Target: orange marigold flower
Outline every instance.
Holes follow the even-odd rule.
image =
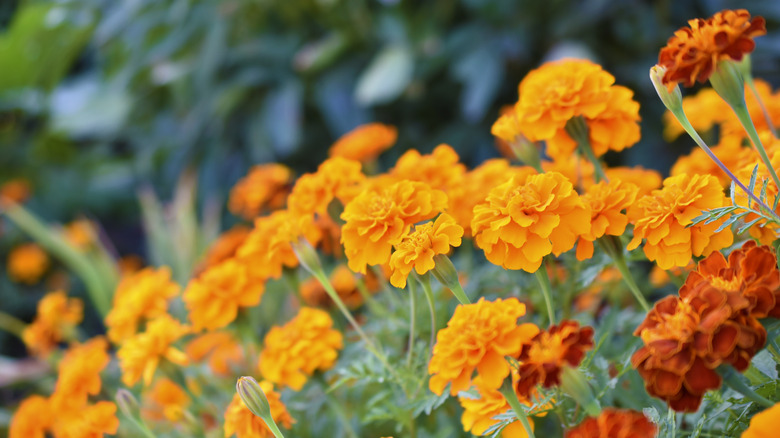
[[[78,219],[64,226],[62,231],[65,239],[72,245],[82,251],[88,250],[96,239],[96,231],[95,226],[91,221],[84,219]]]
[[[333,321],[328,313],[322,310],[304,307],[299,312],[297,316],[284,325],[271,328],[264,340],[264,348],[260,355],[259,370],[263,378],[278,385],[287,386],[295,390],[300,390],[309,378],[316,370],[325,371],[331,368],[337,359],[339,350],[343,349],[343,337],[340,331],[333,328]]]
[[[83,302],[77,298],[69,298],[64,291],[57,291],[46,294],[39,302],[36,316],[33,322],[25,328],[22,334],[22,339],[30,352],[39,356],[45,356],[50,352],[61,342],[72,337],[74,328],[83,320]]]
[[[122,374],[122,382],[128,386],[134,386],[142,377],[144,386],[149,386],[160,361],[165,360],[181,366],[188,364],[188,357],[182,352],[174,347],[173,343],[190,332],[190,328],[176,320],[166,313],[150,321],[147,325],[146,331],[127,339],[117,353]]]
[[[50,428],[54,420],[51,415],[51,407],[48,399],[37,395],[33,395],[25,399],[19,406],[14,413],[10,423],[9,434],[9,438],[46,438],[46,433]]]
[[[0,206],[3,202],[22,203],[28,199],[32,190],[29,181],[21,178],[18,178],[7,181],[0,186]]]
[[[180,288],[178,284],[171,280],[171,269],[165,266],[158,269],[149,267],[122,279],[117,287],[113,300],[113,305],[105,320],[108,331],[108,336],[111,341],[118,344],[137,333],[139,324],[145,319],[153,318],[166,313],[169,301],[179,294]]]
[[[595,183],[595,169],[593,165],[590,161],[575,154],[571,154],[564,157],[557,157],[552,161],[542,161],[541,165],[544,172],[557,172],[562,174],[578,189],[583,189]]]
[[[191,401],[185,390],[169,379],[160,377],[145,395],[147,400],[143,405],[142,411],[142,415],[150,420],[157,421],[167,420],[173,422],[177,422],[183,419],[184,412]]]
[[[348,203],[358,194],[366,177],[362,172],[360,162],[340,157],[334,157],[323,162],[318,168],[317,172],[302,175],[296,182],[288,199],[288,209],[299,215],[311,214],[328,215],[328,206],[334,199],[338,199],[342,204]]]
[[[345,265],[339,265],[332,272],[329,277],[329,281],[341,299],[348,308],[353,309],[359,308],[363,303],[363,298],[358,288],[356,275],[361,275],[353,272]],[[313,277],[301,284],[300,290],[302,300],[307,306],[329,308],[333,306],[334,304],[322,285],[317,279]],[[378,284],[372,283],[366,277],[366,289],[370,292],[376,292],[378,289]]]
[[[670,274],[678,279],[678,284],[682,282],[689,272],[695,269],[696,263],[692,260],[689,264],[684,267],[675,266],[668,270],[663,270],[655,264],[652,268],[649,275],[649,280],[652,286],[656,288],[660,288],[668,284],[671,280]]]
[[[447,327],[438,331],[437,339],[428,369],[430,375],[429,389],[440,396],[449,382],[452,396],[471,387],[473,374],[476,369],[486,389],[498,389],[510,372],[510,366],[503,357],[508,356],[517,356],[525,342],[539,332],[538,327],[531,323],[518,325],[517,319],[526,314],[526,306],[513,297],[505,300],[498,299],[492,302],[481,298],[477,303],[458,306],[448,323]]]
[[[573,248],[579,236],[590,231],[590,212],[569,181],[561,174],[554,171],[530,176],[524,181],[516,176],[491,191],[485,202],[476,206],[471,226],[477,246],[483,249],[488,260],[507,269],[522,269],[528,272],[535,272],[541,264],[543,257],[551,253],[558,255]]]
[[[274,438],[273,432],[269,429],[261,418],[255,415],[246,407],[237,392],[226,410],[225,415],[224,432],[226,438],[230,438],[234,436],[238,438]],[[270,413],[275,423],[281,428],[289,429],[296,422],[289,413],[286,407],[281,400],[280,394],[273,389],[273,383],[266,381],[260,381],[259,385],[265,395],[270,407]]]
[[[64,404],[86,404],[89,395],[97,395],[100,391],[102,384],[100,374],[110,362],[110,358],[107,352],[108,343],[104,337],[96,337],[83,344],[76,344],[68,349],[58,366],[58,378],[55,390],[55,394],[52,398],[57,406]]]
[[[751,148],[745,148],[749,158],[743,159],[739,165],[731,168],[736,169],[735,176],[748,188],[757,164],[756,179],[753,192],[759,198],[764,191],[769,204],[778,194],[778,188],[772,181],[772,177],[764,164],[759,159],[757,152]],[[748,230],[750,235],[761,243],[771,245],[780,235],[777,224],[768,222],[753,213],[749,213],[741,219],[746,223],[758,220]],[[774,169],[780,169],[780,140],[776,139],[770,132],[764,131],[759,134],[765,147],[771,152],[770,161]],[[735,194],[738,205],[749,205],[748,195],[739,189]],[[780,213],[780,205],[775,209],[775,213]]]
[[[380,265],[389,262],[392,246],[398,244],[409,231],[413,224],[433,217],[443,211],[447,204],[447,196],[441,191],[430,188],[427,184],[404,180],[376,190],[366,190],[346,205],[341,217],[346,222],[342,228],[342,240],[350,269],[365,274],[367,265]]]
[[[8,255],[7,264],[7,270],[10,278],[14,281],[30,285],[37,283],[48,268],[50,264],[49,258],[45,251],[38,245],[34,243],[28,243],[13,248]]]
[[[117,269],[118,269],[120,278],[124,278],[140,271],[144,266],[144,262],[142,258],[137,255],[131,254],[120,257],[120,258],[117,262]]]
[[[219,264],[235,256],[238,249],[245,241],[250,232],[250,228],[243,225],[237,225],[222,233],[210,246],[201,264],[195,269],[196,274],[200,274],[208,268]]]
[[[566,320],[557,325],[551,325],[548,330],[540,331],[534,336],[523,343],[520,353],[516,356],[520,364],[518,370],[518,379],[516,385],[517,393],[529,398],[533,389],[540,384],[547,389],[560,383],[561,372],[564,366],[578,367],[585,355],[593,346],[593,327],[580,327],[578,322]]]
[[[602,155],[611,149],[619,151],[636,143],[640,139],[639,120],[639,104],[633,100],[633,92],[624,87],[614,85],[615,78],[598,65],[586,60],[567,59],[555,62],[549,62],[530,72],[519,84],[519,99],[515,106],[515,112],[504,115],[494,124],[492,133],[510,142],[520,133],[532,141],[546,140],[546,155],[556,159],[566,157],[574,153],[577,146],[575,141],[567,134],[565,127],[568,121],[576,117],[583,117],[589,129],[590,144],[596,156]],[[514,118],[510,122],[505,118]]]
[[[683,174],[694,175],[712,175],[717,177],[722,187],[726,188],[730,185],[732,180],[720,168],[701,148],[695,147],[690,153],[679,157],[670,170],[670,175],[674,176]],[[742,138],[733,136],[723,137],[719,144],[710,149],[728,169],[736,170],[742,168],[747,164],[759,160],[758,154],[751,147],[743,147]],[[749,170],[752,171],[753,164]]]
[[[390,259],[391,276],[390,281],[393,286],[400,288],[405,288],[408,275],[413,269],[421,276],[435,267],[434,256],[448,253],[451,247],[460,246],[463,233],[463,229],[450,215],[443,213],[434,221],[415,226],[414,231],[405,237],[397,246]]]
[[[708,255],[712,252],[728,246],[733,242],[733,234],[729,228],[716,232],[725,219],[706,224],[702,223],[691,226],[692,220],[707,210],[724,206],[729,203],[716,177],[709,175],[692,175],[683,174],[665,179],[662,189],[653,191],[650,195],[640,198],[628,211],[629,218],[634,225],[634,236],[627,248],[632,251],[645,239],[644,252],[648,259],[657,263],[660,268],[669,269],[675,266],[686,266],[693,256]]]
[[[429,155],[422,155],[415,149],[411,149],[406,152],[398,159],[394,168],[388,173],[399,180],[419,181],[427,184],[434,189],[442,190],[446,193],[460,185],[466,172],[465,166],[459,162],[459,156],[452,147],[446,144],[440,144]]]
[[[774,438],[777,434],[778,422],[780,419],[780,403],[773,406],[762,411],[756,414],[751,418],[749,427],[742,433],[741,438]]]
[[[481,383],[481,377],[476,377],[473,383],[480,398],[474,398],[470,396],[459,395],[458,400],[464,410],[461,419],[464,431],[469,432],[474,435],[481,436],[492,426],[499,422],[495,417],[508,411],[512,408],[498,389],[485,388]],[[501,436],[505,438],[526,438],[527,435],[523,426],[518,420],[504,427]],[[520,402],[528,406],[533,406],[532,401],[519,395]],[[529,417],[529,423],[533,430],[534,422]],[[517,374],[513,372],[513,376]]]
[[[602,181],[588,188],[582,198],[590,208],[591,214],[591,226],[590,231],[581,235],[578,241],[576,255],[578,260],[590,259],[593,255],[593,242],[604,235],[621,236],[625,231],[628,222],[628,218],[624,211],[635,202],[639,190],[637,186],[617,180],[611,180],[610,182]]]
[[[761,101],[757,100],[755,95],[746,84],[745,98],[748,112],[758,132],[771,130],[764,112],[769,116],[769,120],[773,126],[780,126],[780,90],[774,91],[769,83],[760,79],[754,79],[754,86]],[[727,116],[721,126],[721,137],[728,136],[738,136],[744,138],[746,134],[739,120],[734,113],[727,108],[723,113]],[[764,142],[764,146],[769,149],[768,145]]]
[[[286,166],[276,163],[265,164],[253,166],[245,177],[238,181],[231,191],[229,196],[228,207],[232,213],[251,220],[266,210],[274,210],[283,207],[293,178],[293,171]]]
[[[360,126],[345,134],[332,145],[329,151],[329,157],[341,157],[362,162],[369,162],[374,160],[384,151],[392,146],[397,141],[397,129],[392,126],[379,123],[368,123]]]
[[[192,322],[194,331],[200,331],[204,329],[213,330],[225,327],[236,318],[239,308],[256,306],[260,303],[265,289],[265,282],[252,274],[253,267],[246,264],[235,258],[231,258],[215,266],[209,268],[198,277],[191,280],[187,286],[182,297],[188,311],[188,318]]]
[[[208,364],[213,373],[219,376],[227,377],[231,375],[234,368],[245,361],[243,349],[233,335],[228,332],[210,332],[201,335],[195,338],[186,345],[185,351],[190,360],[194,362],[200,362],[208,359]]]
[[[706,20],[702,19],[689,20],[689,26],[680,29],[667,41],[667,45],[659,52],[658,64],[667,69],[661,81],[671,89],[681,81],[685,87],[692,87],[696,81],[703,83],[707,81],[719,62],[725,60],[740,61],[744,55],[752,52],[755,46],[753,38],[766,34],[765,21],[761,16],[752,19],[746,9],[720,11]]]
[[[63,404],[63,409],[55,413],[56,419],[52,425],[52,433],[55,438],[101,438],[108,434],[113,435],[117,433],[119,425],[119,421],[116,415],[117,407],[114,403],[106,401],[100,401],[91,405],[83,405]]]
[[[605,408],[597,418],[590,417],[586,419],[576,427],[569,430],[565,433],[565,438],[655,438],[657,433],[657,426],[650,421],[640,412],[629,410],[610,408]]]
[[[660,172],[652,169],[645,169],[640,166],[629,167],[619,166],[620,167],[609,168],[605,169],[605,174],[609,180],[618,180],[636,185],[639,189],[638,196],[640,197],[650,193],[654,190],[660,188],[662,184],[662,177]]]

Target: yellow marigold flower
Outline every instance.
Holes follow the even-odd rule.
[[[538,173],[530,166],[515,167],[510,165],[509,161],[502,159],[492,159],[484,162],[476,168],[466,173],[461,184],[457,187],[447,192],[450,199],[449,213],[455,218],[457,223],[464,228],[464,235],[471,236],[471,223],[474,215],[473,210],[476,205],[484,201],[491,189],[509,180],[513,176],[517,175],[522,178]]]
[[[460,246],[463,233],[463,229],[450,215],[443,213],[433,222],[428,222],[415,226],[414,231],[408,235],[398,244],[390,259],[391,276],[390,281],[393,286],[400,288],[405,288],[408,275],[414,269],[420,276],[433,269],[435,265],[433,257],[439,254],[446,254],[450,251],[450,247]]]
[[[379,123],[368,123],[360,126],[345,134],[332,145],[329,151],[329,157],[340,157],[363,162],[369,162],[374,160],[384,151],[392,146],[397,141],[397,129],[392,126]]]
[[[33,395],[25,399],[19,406],[13,414],[10,424],[9,433],[9,438],[46,438],[46,432],[51,426],[53,422],[51,407],[48,399],[37,395]]]
[[[217,375],[226,377],[231,375],[234,368],[245,361],[243,349],[233,335],[228,332],[209,332],[195,338],[186,345],[185,351],[190,360],[194,362],[200,362],[208,359],[208,364],[213,373]]]
[[[52,425],[52,433],[55,438],[100,438],[107,434],[113,435],[117,433],[119,425],[119,421],[116,415],[117,408],[114,403],[106,401],[100,401],[91,405],[81,405],[63,404],[63,409],[55,413],[56,419]]]
[[[611,408],[605,408],[597,418],[589,417],[577,426],[567,431],[564,438],[655,438],[657,433],[657,429],[656,425],[646,418],[641,412]]]
[[[639,190],[637,186],[617,180],[613,180],[608,183],[603,181],[588,188],[582,198],[590,208],[591,214],[591,227],[590,231],[580,236],[577,246],[576,255],[578,260],[590,259],[593,255],[593,242],[604,235],[621,236],[625,231],[628,221],[628,217],[623,211],[628,209],[635,201]]]
[[[477,205],[474,209],[474,218],[471,225],[476,245],[484,250],[488,260],[507,269],[522,269],[528,272],[535,272],[541,264],[543,257],[551,253],[558,255],[572,248],[579,237],[590,230],[590,211],[566,177],[556,172],[548,172],[530,176],[524,181],[517,177],[493,189],[484,203]]]
[[[663,188],[639,199],[628,211],[629,218],[634,225],[634,237],[628,245],[628,250],[634,250],[645,239],[644,252],[648,259],[657,263],[660,268],[669,269],[675,266],[686,266],[693,256],[707,255],[716,250],[729,246],[733,241],[733,234],[728,228],[716,233],[716,230],[725,219],[707,224],[701,223],[694,226],[690,226],[694,218],[702,214],[702,211],[724,206],[729,202],[723,193],[722,188],[716,178],[710,175],[692,175],[683,174],[665,179]]]
[[[438,395],[442,394],[447,384],[451,382],[450,393],[454,395],[461,391],[469,389],[472,384],[472,374],[476,371],[486,389],[498,389],[504,380],[510,373],[510,366],[503,357],[507,356],[518,356],[524,342],[533,337],[540,330],[534,324],[518,324],[516,320],[526,314],[526,307],[515,298],[491,302],[481,298],[476,304],[458,305],[446,328],[439,330],[428,370],[430,375],[429,388]]]
[[[595,183],[595,169],[592,163],[588,160],[575,154],[571,154],[563,157],[557,157],[552,161],[542,161],[542,168],[544,172],[557,172],[562,174],[578,189],[583,189]]]
[[[235,256],[238,249],[245,241],[250,232],[250,228],[243,225],[237,225],[222,233],[210,246],[203,261],[195,270],[198,275],[210,267],[215,266]]]
[[[86,250],[92,245],[96,238],[96,232],[94,224],[90,221],[85,219],[78,219],[64,226],[62,231],[65,239],[72,245],[82,251]]]
[[[185,390],[169,379],[160,377],[145,395],[147,402],[143,404],[142,415],[150,420],[157,421],[167,420],[171,422],[177,422],[182,420],[184,413],[191,401]]]
[[[493,127],[493,134],[510,141],[520,133],[532,141],[547,141],[546,155],[556,159],[566,157],[574,153],[577,144],[565,131],[565,124],[573,118],[582,116],[588,125],[590,144],[596,156],[602,155],[611,149],[619,151],[631,146],[640,139],[638,105],[633,99],[633,92],[624,87],[614,85],[615,78],[598,65],[586,60],[567,59],[560,61],[547,63],[526,75],[519,85],[519,99],[515,106],[515,112],[503,116]],[[505,118],[515,118],[508,122]]]
[[[65,404],[86,404],[88,396],[99,394],[102,384],[100,374],[110,362],[110,358],[107,352],[108,343],[104,337],[96,337],[83,344],[77,344],[70,347],[58,365],[58,378],[55,389],[55,394],[52,398],[56,405]]]
[[[511,407],[499,390],[484,387],[481,376],[474,379],[474,386],[480,397],[476,398],[459,395],[458,400],[464,410],[461,419],[464,431],[480,436],[484,435],[486,430],[498,422],[495,417],[510,411]],[[518,420],[503,428],[501,438],[526,438],[527,435],[523,426]],[[527,406],[533,406],[533,400],[525,398],[518,393],[519,400]],[[534,422],[530,417],[529,422],[533,430]],[[516,379],[516,372],[512,371],[512,376]]]
[[[741,438],[772,438],[777,435],[778,423],[780,420],[780,403],[773,406],[762,411],[756,414],[751,418],[749,427],[742,433]]]
[[[751,18],[747,10],[724,10],[707,19],[697,19],[689,20],[689,26],[676,31],[659,53],[658,64],[666,68],[662,81],[671,89],[681,81],[685,87],[692,87],[696,81],[703,83],[707,81],[719,62],[725,60],[740,61],[744,55],[752,52],[755,46],[753,38],[766,34],[765,21],[762,17]]]
[[[341,217],[346,222],[342,228],[342,240],[350,269],[366,274],[366,265],[379,265],[388,263],[392,246],[398,244],[409,231],[413,224],[434,217],[447,206],[447,196],[441,191],[430,188],[427,184],[404,180],[376,190],[366,190],[346,205]]]
[[[204,329],[213,330],[225,327],[235,319],[240,307],[251,307],[259,304],[265,289],[265,282],[252,274],[253,267],[242,262],[234,257],[214,266],[210,267],[198,277],[191,280],[183,293],[182,298],[188,311],[188,316],[193,325],[194,331],[200,331]]]
[[[21,178],[18,178],[7,181],[0,186],[0,206],[5,202],[18,203],[22,203],[28,199],[32,190],[29,181]]]
[[[640,166],[628,167],[619,166],[621,167],[607,168],[605,174],[609,180],[618,180],[627,183],[631,183],[635,185],[639,188],[638,197],[644,196],[661,187],[662,183],[662,177],[659,171],[651,169],[645,169]]]
[[[7,270],[10,278],[14,281],[26,284],[33,284],[37,283],[48,268],[50,264],[49,258],[45,251],[38,245],[34,243],[28,243],[13,248],[8,255],[7,264]]]
[[[553,325],[545,331],[539,331],[531,338],[524,342],[520,351],[516,356],[520,364],[518,370],[518,379],[516,385],[517,392],[527,398],[531,395],[534,388],[538,385],[548,388],[560,384],[561,373],[564,366],[578,367],[587,352],[593,347],[593,327],[580,327],[578,322],[567,320],[558,325]]]
[[[274,326],[266,335],[264,341],[264,348],[260,355],[259,370],[264,379],[281,386],[288,386],[296,391],[301,389],[311,375],[317,370],[325,371],[331,368],[337,359],[339,350],[343,349],[343,337],[340,331],[333,328],[333,321],[328,313],[322,310],[304,307],[299,310],[298,315],[283,326]]]
[[[363,298],[358,288],[356,275],[361,275],[353,272],[345,265],[339,265],[332,272],[329,277],[329,281],[341,299],[348,308],[353,309],[359,308],[363,303]],[[334,304],[322,285],[317,279],[313,277],[302,283],[300,288],[301,298],[306,305],[313,307],[331,308]],[[365,283],[369,292],[375,292],[379,289],[376,281],[371,282],[367,277]]]
[[[266,210],[274,210],[280,208],[284,205],[289,190],[289,186],[293,179],[293,171],[286,166],[276,163],[265,164],[253,166],[245,177],[238,181],[231,191],[229,196],[228,207],[232,213],[251,220]]]
[[[394,168],[388,173],[399,180],[419,181],[427,184],[434,189],[442,190],[446,193],[462,184],[463,178],[466,172],[465,166],[459,162],[459,157],[452,147],[446,144],[439,144],[430,155],[422,155],[415,149],[411,149],[406,152],[398,159]]]
[[[37,356],[45,356],[50,352],[61,342],[71,337],[73,331],[83,318],[83,302],[77,298],[69,298],[64,291],[57,291],[46,294],[39,302],[36,316],[33,322],[23,331],[22,338],[29,351]]]
[[[173,347],[173,343],[190,332],[190,328],[182,324],[167,314],[163,314],[150,321],[147,325],[146,331],[127,339],[117,353],[122,374],[122,382],[128,386],[134,386],[142,377],[144,386],[149,386],[160,361],[167,360],[182,367],[188,363],[188,359],[185,353]]]
[[[180,288],[171,278],[171,270],[167,266],[156,269],[149,267],[129,276],[124,277],[120,282],[114,295],[112,308],[109,312],[105,320],[108,331],[108,336],[111,341],[118,344],[137,333],[139,324],[145,319],[149,319],[166,313],[169,301],[179,294]]]
[[[237,438],[273,438],[274,435],[261,418],[255,415],[246,407],[237,392],[226,410],[225,414],[224,433],[226,438],[230,438],[234,436]],[[270,407],[271,415],[274,421],[280,428],[288,429],[296,422],[289,413],[286,407],[281,400],[280,394],[273,389],[273,383],[266,381],[260,381],[259,385],[265,395]]]
[[[323,162],[315,173],[304,174],[296,181],[288,200],[288,209],[299,215],[318,213],[320,215],[328,215],[328,206],[334,199],[338,199],[343,205],[357,196],[366,177],[362,172],[360,162],[340,157],[334,157]]]

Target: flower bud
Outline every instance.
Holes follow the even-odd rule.
[[[117,406],[118,406],[121,412],[129,418],[136,419],[140,417],[140,410],[139,403],[130,391],[121,387],[117,392],[115,397]]]
[[[739,66],[736,62],[729,60],[719,62],[709,80],[713,88],[723,100],[727,102],[733,109],[742,108],[746,106],[744,92],[744,79]]]
[[[680,88],[678,84],[675,84],[673,90],[664,85],[662,79],[666,71],[666,68],[660,65],[655,65],[650,70],[650,79],[656,91],[666,108],[674,113],[682,110],[682,98]]]
[[[272,422],[272,420],[269,403],[262,389],[254,378],[247,376],[243,376],[238,379],[236,386],[237,392],[246,407],[255,415],[261,418],[267,423]]]
[[[310,273],[315,274],[323,271],[317,254],[313,247],[304,238],[300,238],[299,240],[291,244],[293,250],[302,266]]]
[[[470,302],[461,285],[459,280],[457,271],[452,262],[445,254],[437,254],[432,258],[435,264],[434,268],[430,271],[437,280],[451,291],[461,304],[469,304]]]

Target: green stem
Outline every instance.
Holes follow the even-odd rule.
[[[22,339],[23,333],[27,325],[21,320],[7,313],[0,311],[0,329],[9,333],[21,339]]]
[[[351,425],[347,416],[338,400],[333,396],[331,392],[327,391],[328,386],[324,379],[320,375],[320,382],[323,387],[323,391],[328,405],[333,411],[336,416],[342,422],[346,436],[353,438],[358,438],[358,437]]]
[[[739,120],[752,142],[755,148],[758,152],[764,164],[772,177],[775,184],[780,190],[780,179],[777,174],[759,137],[743,99],[743,103],[732,107]]]
[[[156,436],[148,427],[143,421],[135,418],[129,415],[124,414],[126,418],[128,418],[135,427],[147,438],[156,438]]]
[[[603,169],[601,162],[598,160],[593,151],[589,139],[588,127],[587,124],[582,116],[577,116],[567,121],[565,128],[570,137],[575,140],[581,153],[593,164],[596,177],[596,183],[602,180],[609,182]]]
[[[549,321],[550,325],[556,324],[555,323],[554,311],[552,301],[552,294],[550,282],[549,277],[545,268],[541,267],[534,273],[540,285],[544,299],[546,304]]]
[[[753,401],[766,408],[773,407],[775,403],[758,394],[743,381],[742,381],[738,372],[732,367],[728,365],[722,365],[717,368],[717,370],[722,377],[725,384],[733,390],[741,394],[752,401]]]
[[[418,277],[418,279],[422,285],[425,296],[428,303],[430,314],[431,324],[430,345],[428,351],[428,356],[425,364],[429,363],[432,355],[432,351],[436,340],[436,321],[435,302],[433,292],[431,288],[429,277],[426,276],[425,279]]]
[[[384,311],[377,301],[373,297],[369,291],[362,277],[361,278],[356,279],[356,285],[359,292],[364,302],[367,306],[371,313],[377,315],[381,315]]]
[[[409,288],[409,302],[410,322],[408,346],[407,358],[406,359],[407,366],[411,365],[413,356],[416,319],[416,301],[415,297],[416,293],[415,282],[411,280],[408,284]]]
[[[767,109],[757,90],[753,79],[752,74],[745,74],[744,77],[745,82],[747,83],[759,105],[768,127],[773,136],[777,139],[777,133],[771,118]]]
[[[532,427],[523,408],[511,383],[507,384],[505,383],[500,389],[500,391],[512,409],[525,430],[528,437],[531,438],[535,438],[534,432]]]
[[[645,312],[649,312],[652,308],[643,295],[626,263],[625,258],[621,256],[615,256],[617,257],[612,257],[615,265],[620,272],[625,282],[636,299]]]

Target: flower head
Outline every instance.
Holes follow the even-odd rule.
[[[142,378],[144,386],[150,385],[155,372],[161,360],[167,360],[172,363],[182,366],[188,364],[188,357],[172,345],[183,336],[190,332],[190,328],[182,324],[167,314],[163,314],[154,319],[147,324],[146,331],[135,335],[124,342],[117,354],[122,372],[122,382],[128,386],[132,386]]]
[[[244,362],[244,353],[242,347],[231,333],[223,331],[209,332],[198,336],[189,342],[186,346],[185,351],[187,355],[192,362],[199,362],[207,360],[209,367],[214,374],[226,377],[230,375],[234,367]]]
[[[474,435],[482,436],[492,426],[500,421],[494,418],[509,411],[511,407],[501,392],[497,389],[486,388],[481,383],[481,377],[476,377],[474,381],[474,387],[480,398],[474,398],[460,394],[458,400],[464,411],[461,418],[464,431],[469,432]],[[518,420],[506,426],[502,431],[502,438],[523,438],[527,437],[525,430]],[[533,406],[532,400],[518,396],[522,403],[528,406]],[[529,418],[529,423],[533,428],[533,421]],[[517,374],[513,372],[513,377]]]
[[[580,236],[578,242],[576,255],[579,260],[584,260],[593,257],[593,242],[604,235],[619,236],[623,234],[628,224],[628,218],[624,211],[635,202],[639,188],[631,183],[626,183],[616,179],[609,182],[602,181],[588,188],[582,198],[590,208],[591,214],[591,224],[590,231]]]
[[[413,269],[420,275],[424,274],[434,268],[435,264],[433,259],[435,255],[448,253],[451,247],[460,246],[463,230],[450,215],[443,213],[433,222],[428,222],[415,226],[414,231],[403,239],[397,246],[390,259],[391,276],[390,281],[395,287],[404,288],[409,274]]]
[[[447,198],[443,191],[433,189],[423,183],[404,180],[376,190],[366,190],[346,205],[341,217],[346,222],[342,229],[342,240],[350,269],[356,272],[366,273],[366,265],[379,265],[388,263],[392,246],[400,243],[413,224],[434,217],[446,208]]]
[[[238,181],[231,191],[228,203],[228,207],[231,212],[251,220],[266,210],[274,210],[280,208],[284,205],[293,177],[292,170],[285,166],[277,163],[266,164],[253,166],[245,177]]]
[[[234,436],[238,438],[271,438],[275,436],[270,429],[265,424],[264,420],[254,414],[246,407],[238,394],[235,394],[225,413],[224,433],[226,438],[230,438]],[[266,381],[261,381],[259,384],[269,403],[271,415],[275,423],[282,428],[289,429],[295,421],[289,413],[286,407],[281,400],[280,394],[273,389],[273,383]]]
[[[340,157],[363,162],[369,162],[374,160],[385,150],[392,146],[397,141],[397,129],[392,126],[379,123],[371,123],[359,126],[341,137],[332,145],[329,151],[329,157]]]
[[[26,179],[18,178],[9,180],[0,185],[0,206],[5,202],[18,203],[22,203],[27,199],[28,199],[32,191],[30,183]]]
[[[779,403],[756,414],[751,418],[749,427],[742,433],[741,438],[771,438],[777,435],[778,420],[780,420],[780,403]]]
[[[27,398],[18,406],[11,419],[9,434],[9,438],[46,438],[46,433],[53,422],[49,400],[41,396],[35,395]]]
[[[346,204],[358,194],[366,177],[362,172],[360,162],[341,157],[334,157],[323,162],[318,168],[317,172],[302,175],[296,182],[288,199],[288,209],[299,215],[312,214],[316,213],[322,216],[327,216],[329,204],[335,199],[339,200],[342,204]]]
[[[316,370],[325,371],[331,368],[337,359],[339,350],[343,349],[343,337],[340,331],[333,328],[333,321],[327,312],[317,309],[304,307],[300,309],[298,315],[283,326],[275,326],[269,331],[264,340],[264,347],[260,357],[259,368],[260,372],[265,379],[282,386],[288,386],[295,390],[300,390],[309,378]]]
[[[72,346],[65,354],[58,366],[58,378],[55,390],[55,394],[52,398],[67,404],[86,404],[88,395],[97,395],[100,391],[102,384],[100,373],[110,363],[110,358],[107,352],[108,343],[104,337],[96,337],[85,343]]]
[[[178,385],[169,379],[160,377],[145,395],[147,400],[142,411],[142,415],[147,418],[156,421],[167,420],[173,422],[177,422],[182,420],[185,411],[190,402],[190,398],[184,390]]]
[[[579,237],[590,230],[590,212],[571,184],[562,174],[554,171],[530,176],[525,180],[515,177],[492,190],[485,202],[474,207],[474,218],[471,225],[477,246],[483,249],[488,260],[507,269],[522,269],[528,272],[535,272],[541,264],[543,257],[551,253],[558,255],[572,248]]]
[[[539,329],[533,324],[518,325],[517,319],[526,314],[526,306],[514,298],[504,300],[498,299],[492,302],[481,298],[476,304],[458,305],[446,328],[439,330],[428,369],[430,376],[429,389],[440,396],[449,382],[452,396],[461,391],[469,389],[472,383],[472,376],[476,370],[485,388],[498,389],[510,372],[510,367],[504,356],[517,356],[524,342],[536,335]]]
[[[81,405],[71,404],[65,404],[62,409],[54,414],[56,418],[52,425],[51,429],[54,437],[59,438],[101,438],[108,434],[112,435],[116,434],[119,426],[119,421],[116,415],[117,407],[113,402],[101,401],[94,404]]]
[[[447,193],[460,185],[466,172],[465,166],[459,162],[459,157],[453,148],[446,144],[440,144],[429,155],[421,155],[416,149],[411,149],[406,152],[398,159],[394,168],[388,173],[399,180],[419,181],[428,184],[431,188],[441,190]]]
[[[558,325],[552,325],[549,329],[539,332],[534,336],[523,343],[520,353],[517,357],[520,364],[518,370],[518,380],[516,384],[516,389],[519,394],[529,397],[533,389],[540,384],[546,388],[559,385],[561,380],[561,373],[564,366],[578,367],[585,355],[593,346],[593,329],[589,327],[580,327],[578,322],[567,320]]]
[[[746,9],[720,11],[706,20],[702,19],[693,19],[688,22],[689,26],[676,31],[659,53],[658,64],[667,69],[662,81],[671,89],[681,81],[685,87],[692,87],[696,81],[704,83],[708,80],[720,61],[727,60],[739,61],[756,47],[752,38],[766,34],[765,21],[761,16],[752,19]]]
[[[627,167],[621,166],[608,168],[605,170],[605,174],[609,180],[619,180],[625,183],[630,183],[635,185],[639,188],[638,197],[640,197],[650,193],[654,190],[660,188],[662,184],[662,177],[659,171],[651,169],[645,169],[640,166]]]
[[[628,245],[628,250],[634,250],[645,239],[644,252],[648,259],[655,262],[663,269],[687,265],[693,256],[707,255],[731,244],[733,240],[731,229],[717,230],[725,219],[707,224],[701,223],[691,226],[693,219],[702,214],[702,211],[724,206],[728,202],[717,179],[710,175],[692,175],[683,174],[667,178],[664,182],[663,188],[639,199],[628,211],[629,218],[634,225],[634,237]]]
[[[68,224],[63,227],[63,234],[66,240],[72,245],[82,251],[89,249],[90,247],[96,239],[96,232],[95,225],[90,221],[86,219],[79,219]]]
[[[597,418],[589,417],[577,426],[567,431],[564,438],[601,438],[605,437],[614,438],[655,438],[657,433],[657,427],[640,412],[629,410],[610,408],[605,408]]]
[[[195,270],[198,275],[208,268],[215,266],[235,256],[238,249],[244,242],[249,234],[250,229],[243,225],[237,225],[222,233],[210,246],[203,260]]]
[[[10,278],[17,282],[27,284],[36,284],[48,268],[50,264],[49,258],[45,251],[38,245],[34,243],[28,243],[13,248],[8,255],[7,264],[7,270]]]
[[[22,339],[32,354],[44,356],[50,352],[61,342],[70,336],[75,328],[83,320],[83,302],[77,298],[69,298],[64,291],[57,291],[46,294],[39,302],[35,319],[22,333]]]

